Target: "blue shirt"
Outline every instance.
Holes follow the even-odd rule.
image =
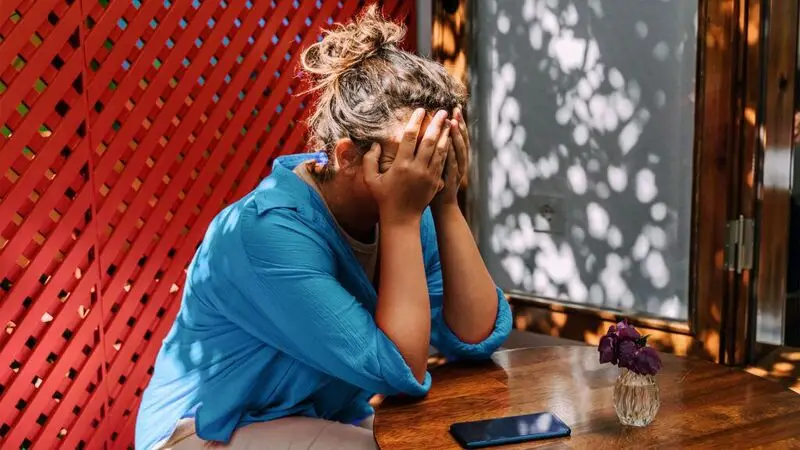
[[[189,267],[180,310],[157,356],[153,377],[145,390],[136,423],[136,448],[148,449],[171,434],[180,418],[194,417],[197,435],[204,440],[228,442],[237,427],[292,415],[299,415],[352,423],[373,413],[368,401],[375,393],[423,396],[430,387],[430,374],[419,384],[393,342],[374,324],[377,293],[318,194],[292,171],[297,164],[315,157],[311,154],[285,156],[276,160],[272,174],[240,200],[224,209],[212,222]],[[494,332],[478,344],[465,344],[449,329],[442,317],[443,284],[434,225],[430,212],[426,210],[421,223],[421,239],[431,305],[431,344],[448,358],[486,358],[501,345],[511,330],[511,310],[498,288],[498,311]]]

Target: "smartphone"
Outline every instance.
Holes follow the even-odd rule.
[[[570,436],[571,430],[566,424],[552,413],[537,413],[532,414],[470,422],[457,423],[450,426],[450,432],[463,448],[469,449],[503,445]]]

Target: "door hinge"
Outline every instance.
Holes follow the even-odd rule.
[[[752,268],[753,260],[754,238],[754,223],[753,219],[746,218],[741,215],[737,219],[729,221],[726,226],[726,239],[724,261],[725,269],[739,273]]]

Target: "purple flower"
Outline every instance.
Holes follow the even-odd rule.
[[[630,369],[639,374],[644,375],[655,375],[662,369],[662,363],[659,355],[655,349],[647,347],[638,351],[633,359],[631,368]]]
[[[630,340],[629,340],[619,342],[618,347],[618,366],[624,368],[633,369],[634,360],[636,355],[639,350],[635,342]]]
[[[601,364],[608,363],[617,364],[616,340],[617,342],[616,336],[612,335],[606,335],[601,338],[598,348],[599,354],[599,359]]]
[[[643,375],[655,375],[660,371],[662,364],[659,356],[656,350],[647,347],[647,336],[642,336],[635,327],[629,324],[626,319],[609,327],[606,335],[602,336],[598,346],[599,360],[601,364],[610,363]]]
[[[617,324],[618,335],[621,341],[625,341],[626,340],[635,341],[641,338],[640,333],[636,329],[636,328],[628,324],[627,321],[622,321]]]

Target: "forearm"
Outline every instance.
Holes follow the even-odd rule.
[[[477,343],[483,341],[492,333],[497,315],[498,302],[495,285],[482,259],[469,227],[456,204],[441,207],[434,215],[437,232],[438,245],[442,270],[444,295],[443,312],[445,322],[457,337],[467,343]]]
[[[423,261],[419,221],[401,224],[381,223],[380,285],[375,317],[377,325],[396,345],[418,381],[422,382],[425,376],[430,338],[430,306],[425,269]]]

